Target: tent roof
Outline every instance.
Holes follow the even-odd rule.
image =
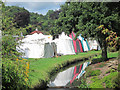
[[[38,31],[34,31],[29,34],[32,34],[37,33],[38,34],[43,32]]]
[[[66,35],[65,32],[63,32],[59,35],[59,39],[72,39]]]

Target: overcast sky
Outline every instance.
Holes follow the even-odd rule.
[[[34,13],[38,12],[37,13],[45,15],[48,11],[49,10],[56,10],[60,9],[60,5],[64,4],[66,0],[1,0],[6,3],[4,4],[7,6],[16,6],[23,7],[29,11],[32,12],[36,12]]]

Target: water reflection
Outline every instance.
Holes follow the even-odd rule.
[[[85,72],[85,68],[92,62],[90,61],[88,62],[86,62],[80,65],[68,68],[68,69],[59,73],[58,74],[55,78],[55,79],[50,81],[48,85],[48,87],[59,87],[68,85],[68,83],[71,84],[73,83],[75,79],[79,79]]]

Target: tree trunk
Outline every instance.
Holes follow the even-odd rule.
[[[98,41],[100,45],[102,52],[102,56],[103,60],[105,60],[106,62],[107,58],[107,44],[105,38],[104,39],[102,38],[98,38]]]
[[[102,45],[101,49],[102,47],[102,57],[104,60],[105,62],[107,59],[107,44],[105,40],[103,40]]]

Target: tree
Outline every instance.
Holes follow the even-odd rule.
[[[59,14],[61,11],[62,10],[58,10],[52,11],[54,10],[49,10],[46,15],[47,18],[50,19],[54,20],[59,18]]]
[[[27,26],[30,21],[30,17],[29,12],[17,12],[19,13],[15,13],[15,20],[14,18],[15,22],[16,24],[17,22],[17,26],[21,27],[25,27],[26,24]]]
[[[115,6],[112,5],[113,1],[112,3],[108,2],[66,2],[65,4],[61,6],[61,12],[57,21],[56,19],[55,29],[53,31],[53,35],[61,33],[63,31],[67,33],[67,34],[71,33],[71,31],[77,32],[76,38],[77,36],[77,35],[81,33],[84,38],[90,37],[95,38],[97,39],[100,44],[100,45],[102,49],[102,56],[104,59],[105,61],[107,58],[107,43],[105,39],[106,39],[107,35],[105,35],[102,33],[102,29],[99,29],[98,31],[97,27],[101,26],[99,25],[104,25],[104,29],[105,28],[118,32],[116,31],[119,30],[118,26],[117,26],[119,23],[119,14],[118,16],[119,10],[119,4],[114,2],[114,4]],[[111,4],[113,8],[115,9],[111,8]],[[114,25],[115,23],[116,25]]]

